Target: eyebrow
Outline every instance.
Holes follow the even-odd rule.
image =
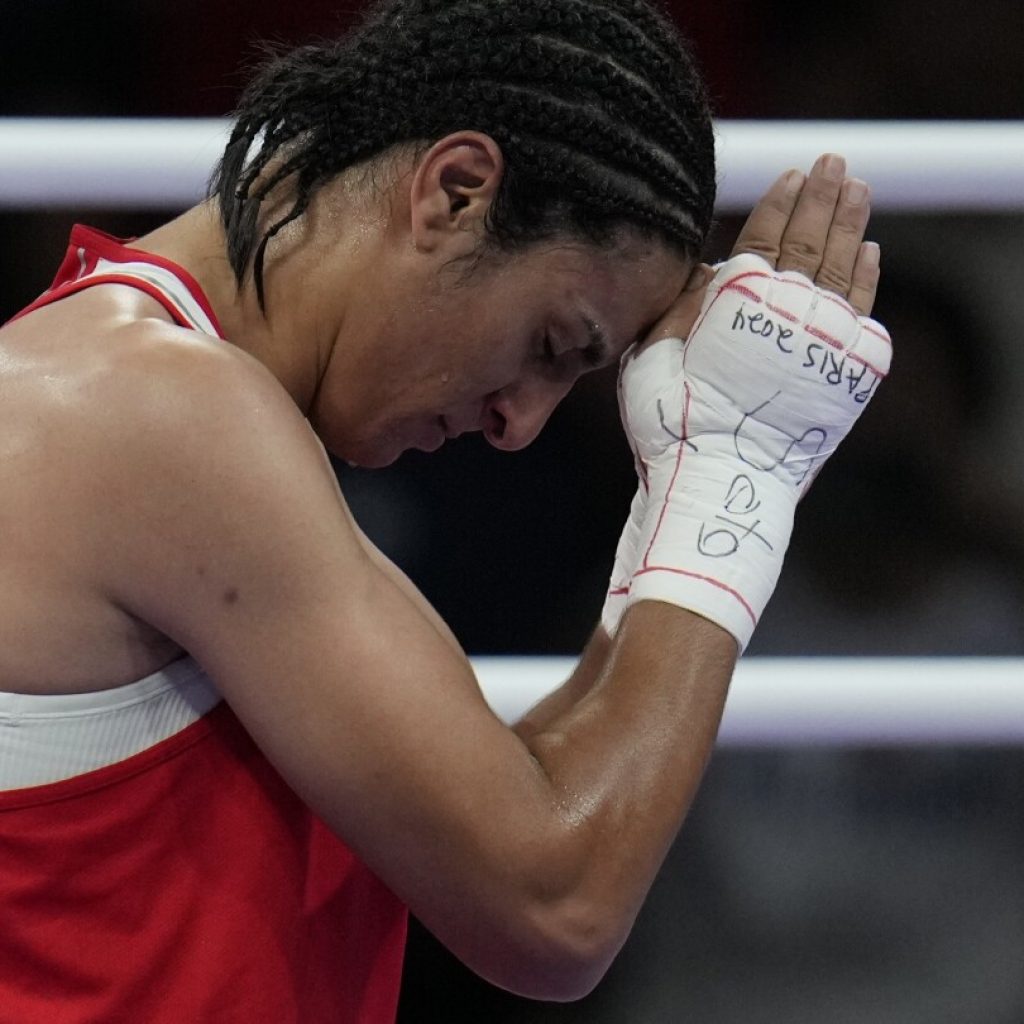
[[[607,336],[600,325],[595,321],[583,315],[582,320],[589,342],[588,346],[581,351],[585,361],[589,366],[596,368],[604,365],[610,361],[612,352],[612,346]]]

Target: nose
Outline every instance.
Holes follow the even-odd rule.
[[[487,400],[484,416],[484,434],[489,443],[500,450],[515,451],[526,447],[538,436],[554,410],[571,388],[573,382],[536,381],[512,385],[492,394]]]

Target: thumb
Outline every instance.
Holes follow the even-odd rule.
[[[686,339],[698,318],[708,285],[716,272],[709,266],[701,263],[694,267],[683,289],[670,308],[656,323],[640,347],[644,348],[665,338],[674,337]]]

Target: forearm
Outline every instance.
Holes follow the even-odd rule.
[[[796,503],[820,465],[853,424],[889,364],[885,331],[791,275],[778,275],[758,257],[739,257],[723,266],[704,299],[702,325],[683,342],[683,330],[627,358],[620,376],[627,425],[643,469],[647,501],[639,504],[633,574],[613,588],[628,605],[605,658],[600,636],[570,683],[528,716],[515,737],[480,736],[481,757],[473,761],[474,779],[460,794],[460,812],[488,762],[494,769],[479,797],[503,811],[483,835],[473,814],[462,844],[476,859],[462,863],[460,875],[479,886],[475,903],[498,911],[462,921],[452,945],[496,964],[505,978],[512,948],[517,952],[516,974],[531,991],[558,992],[561,977],[596,981],[628,933],[638,908],[692,800],[716,734],[735,661],[769,598],[786,549]],[[841,388],[797,356],[823,334],[836,342],[839,357],[863,368],[871,383]],[[784,345],[771,347],[748,329],[749,308],[797,309]],[[500,920],[509,930],[493,937]],[[537,770],[525,773],[522,756]]]
[[[540,999],[578,998],[598,981],[621,946],[695,794],[715,738],[736,656],[736,641],[711,622],[666,603],[643,602],[628,612],[613,643],[601,634],[582,661],[601,660],[604,666],[576,700],[570,698],[571,683],[546,701],[517,748],[533,767],[529,772],[514,751],[493,737],[471,773],[480,796],[459,788],[460,821],[448,830],[438,873],[457,877],[458,911],[448,896],[438,905],[432,897],[413,909],[462,960],[493,982]],[[441,774],[451,782],[456,767]],[[474,803],[486,820],[472,813]]]
[[[517,735],[527,743],[536,734],[546,729],[556,720],[567,713],[590,692],[600,677],[607,663],[612,643],[602,626],[598,625],[587,644],[572,674],[568,680],[528,710],[513,727]]]
[[[553,715],[527,739],[527,746],[545,772],[572,835],[564,890],[614,920],[623,941],[662,861],[691,804],[715,740],[737,654],[735,639],[710,621],[674,606],[657,602],[642,602],[627,612],[614,642],[606,641],[609,657],[588,693]]]

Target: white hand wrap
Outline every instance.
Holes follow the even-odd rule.
[[[720,266],[707,291],[699,317],[687,341],[667,338],[623,359],[621,382],[624,421],[648,487],[627,603],[651,598],[683,606],[723,626],[744,650],[778,579],[798,500],[857,419],[891,364],[891,343],[885,328],[867,317],[860,317],[846,302],[795,272],[776,272],[760,256],[740,255]]]
[[[601,623],[609,636],[614,636],[627,603],[632,573],[639,560],[639,545],[647,503],[645,486],[641,481],[631,504],[630,513],[619,539],[608,590],[601,615]]]

